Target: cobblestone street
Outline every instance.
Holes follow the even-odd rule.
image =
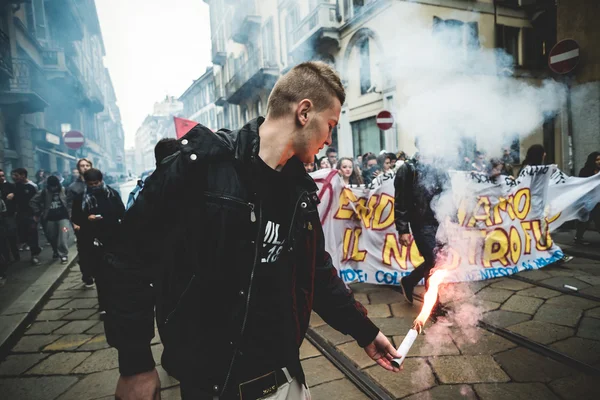
[[[466,337],[464,327],[454,326],[428,325],[411,350],[402,373],[397,375],[386,372],[370,360],[351,337],[340,334],[327,325],[315,313],[311,320],[311,327],[370,377],[394,398],[419,399],[594,399],[600,397],[600,392],[593,377],[563,363],[544,356],[483,329],[472,326]],[[112,399],[118,373],[117,352],[108,346],[97,310],[96,291],[82,287],[78,266],[74,265],[7,357],[0,364],[0,391],[5,399],[50,400]],[[458,310],[464,303],[479,306],[484,321],[546,346],[592,368],[600,368],[600,302],[562,293],[565,284],[578,288],[583,294],[597,295],[600,284],[600,262],[579,258],[562,267],[554,266],[518,275],[534,283],[507,278],[464,284],[447,285],[442,292],[442,299],[451,309]],[[413,306],[408,305],[401,294],[387,287],[358,284],[352,286],[356,296],[367,308],[372,319],[398,347],[420,308],[419,301]],[[368,399],[365,395],[312,345],[307,340],[300,351],[313,399]],[[159,365],[158,369],[161,378],[163,399],[179,399],[178,382],[169,377]],[[152,345],[154,357],[159,364],[162,347],[157,334]],[[556,291],[538,285],[556,285]]]

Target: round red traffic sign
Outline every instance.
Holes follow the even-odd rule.
[[[574,70],[578,64],[580,59],[580,47],[576,41],[571,39],[566,39],[557,43],[550,51],[548,61],[550,69],[557,74],[566,74]]]
[[[71,149],[76,150],[82,147],[85,141],[83,134],[81,132],[72,130],[72,131],[67,132],[64,136],[64,141],[65,145]]]
[[[383,110],[377,115],[376,120],[377,126],[382,130],[386,130],[390,129],[393,125],[394,121],[392,114],[388,111],[387,110]]]

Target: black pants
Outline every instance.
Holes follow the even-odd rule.
[[[208,391],[201,389],[194,385],[194,382],[180,382],[180,392],[182,400],[218,400],[219,397]]]
[[[583,222],[579,220],[576,225],[576,233],[575,240],[582,240],[585,232],[589,227],[590,222],[593,221],[595,225],[596,230],[600,233],[600,204],[598,204],[592,210],[589,217],[588,221]]]
[[[0,277],[6,277],[6,272],[8,268],[8,266],[9,260],[7,256],[8,254],[8,242],[5,236],[5,234],[0,232]],[[0,229],[2,229],[1,225]]]
[[[82,280],[85,282],[91,281],[94,277],[93,268],[94,270],[93,261],[93,256],[94,252],[93,239],[88,235],[82,234],[80,229],[79,231],[74,231],[77,239],[77,248],[79,259],[79,263],[80,269],[82,276]]]
[[[89,255],[89,264],[93,278],[94,276],[98,298],[99,308],[100,311],[107,311],[106,292],[107,286],[107,270],[104,258],[106,247],[92,245]]]
[[[31,253],[32,257],[41,254],[41,249],[39,246],[39,240],[38,223],[34,219],[32,215],[26,214],[17,214],[17,224],[19,239],[21,243],[26,243],[30,248]]]
[[[419,226],[411,224],[412,231],[414,240],[420,252],[424,259],[423,263],[412,271],[403,281],[413,288],[425,277],[426,288],[428,288],[428,282],[432,269],[435,265],[437,258],[437,249],[436,234],[438,229],[438,225],[425,225]]]
[[[18,247],[17,226],[16,218],[13,214],[12,216],[6,216],[4,219],[4,234],[6,245],[3,249],[3,253],[2,254],[8,263],[12,257],[16,261],[20,261],[20,255]]]

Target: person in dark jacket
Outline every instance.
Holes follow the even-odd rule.
[[[584,241],[583,237],[585,232],[589,226],[590,220],[594,221],[596,230],[600,232],[600,204],[596,204],[590,213],[589,221],[578,221],[576,225],[576,234],[574,240],[575,244],[584,245],[589,245],[589,242]],[[579,177],[587,178],[600,173],[600,152],[591,152],[588,156],[584,166],[579,173]]]
[[[326,63],[308,62],[294,67],[276,83],[268,102],[268,115],[251,121],[240,130],[212,132],[199,124],[179,140],[179,153],[163,162],[146,182],[138,200],[126,214],[123,225],[123,248],[108,258],[111,269],[110,302],[105,325],[108,343],[119,350],[120,376],[115,396],[124,400],[153,397],[160,389],[150,345],[154,332],[154,313],[163,343],[162,367],[180,381],[182,399],[255,399],[276,393],[285,399],[306,399],[305,379],[299,359],[299,349],[306,333],[313,308],[333,328],[353,336],[370,357],[386,369],[396,371],[388,360],[398,354],[386,337],[368,318],[364,309],[341,280],[330,256],[325,250],[324,236],[317,209],[317,186],[304,169],[303,163],[311,162],[321,148],[331,143],[332,130],[337,125],[345,95],[339,76]]]
[[[41,223],[47,238],[53,249],[53,258],[60,258],[61,264],[67,264],[68,260],[68,244],[69,234],[71,230],[70,213],[67,204],[65,191],[57,176],[49,176],[46,182],[46,188],[36,194],[29,203],[33,211],[35,220]]]
[[[106,270],[104,262],[105,254],[113,250],[119,237],[120,225],[125,213],[125,209],[118,192],[104,183],[102,172],[97,169],[91,168],[83,174],[86,185],[84,192],[76,196],[73,201],[72,216],[72,223],[79,227],[81,237],[85,242],[93,244],[89,251],[89,261],[92,275],[96,281],[100,313],[103,318],[107,309],[105,294],[106,290]]]
[[[404,163],[398,170],[394,181],[395,191],[395,223],[399,238],[399,242],[404,246],[408,247],[413,239],[424,259],[423,263],[412,271],[409,275],[401,278],[400,283],[404,296],[408,303],[413,304],[413,294],[415,286],[424,278],[427,289],[431,271],[435,265],[440,245],[436,239],[439,223],[432,208],[432,203],[443,191],[448,180],[446,172],[441,170],[432,162],[423,162],[412,160]],[[433,319],[444,314],[444,310],[438,302],[432,313]]]
[[[0,169],[0,195],[5,204],[6,212],[4,217],[6,246],[4,248],[5,253],[4,256],[7,261],[10,261],[11,255],[14,261],[20,261],[20,254],[18,248],[17,226],[16,217],[16,202],[14,198],[16,189],[15,185],[7,181],[5,171]]]
[[[16,207],[16,219],[18,231],[18,238],[22,243],[26,243],[31,252],[31,263],[34,265],[40,265],[39,256],[41,250],[39,243],[38,225],[34,218],[33,210],[31,209],[30,202],[37,192],[37,185],[28,179],[28,171],[23,168],[18,168],[10,172],[15,183],[15,194],[14,199]]]
[[[73,227],[77,241],[76,242],[78,254],[78,262],[82,276],[82,280],[87,288],[93,288],[94,282],[91,257],[94,252],[93,245],[93,241],[90,235],[86,235],[85,228],[82,231],[81,226],[73,222]],[[86,185],[83,177],[85,172],[93,167],[92,162],[86,158],[82,158],[77,161],[78,178],[75,182],[71,183],[66,190],[67,202],[67,206],[71,214],[73,213],[73,201],[75,197],[83,195]]]

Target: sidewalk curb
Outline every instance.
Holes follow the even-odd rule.
[[[59,286],[71,267],[78,261],[78,254],[75,243],[69,249],[69,254],[75,254],[67,265],[62,265],[59,260],[52,263],[47,266],[47,271],[40,276],[31,287],[39,286],[42,289],[29,291],[24,293],[16,300],[0,316],[0,360],[4,359],[9,352],[16,343],[28,325],[29,325],[56,288]]]

